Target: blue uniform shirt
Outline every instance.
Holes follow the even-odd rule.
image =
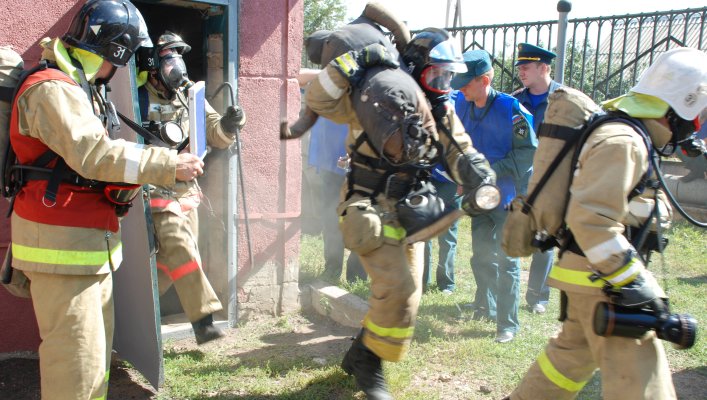
[[[474,147],[486,157],[497,175],[497,184],[501,191],[502,205],[507,205],[516,196],[516,190],[521,188],[523,178],[532,169],[532,160],[537,144],[537,140],[533,127],[533,116],[514,97],[491,89],[486,105],[482,108],[478,108],[471,102],[466,101],[462,93],[457,91],[454,95],[456,98],[455,109],[464,126],[466,131],[471,137]]]
[[[544,115],[548,105],[547,96],[563,85],[555,81],[551,81],[547,92],[542,100],[536,104],[532,101],[532,95],[530,93],[528,88],[523,88],[513,93],[513,96],[533,115],[533,127],[536,134],[539,130],[540,125],[544,120]]]
[[[341,175],[345,175],[346,171],[336,165],[339,158],[347,155],[345,143],[348,132],[348,126],[345,124],[337,124],[325,118],[320,117],[311,129],[308,156],[308,165],[316,167],[318,171],[322,169]]]

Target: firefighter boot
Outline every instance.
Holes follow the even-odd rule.
[[[360,334],[355,338],[351,347],[344,357],[341,366],[346,373],[355,377],[356,382],[359,387],[366,395],[368,400],[393,400],[389,392],[384,378],[381,359],[367,348],[362,342],[363,330],[361,330]]]
[[[196,322],[193,322],[192,325],[196,340],[197,344],[200,345],[213,340],[218,339],[225,336],[225,332],[221,329],[213,325],[213,316],[214,315],[210,314]]]

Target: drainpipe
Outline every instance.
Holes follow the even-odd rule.
[[[567,39],[566,38],[566,34],[568,23],[568,14],[571,10],[571,2],[567,0],[560,0],[557,4],[557,11],[559,12],[558,27],[558,36],[556,49],[557,51],[557,57],[555,77],[555,81],[561,84],[564,84],[564,75],[565,53]]]
[[[238,321],[237,295],[238,249],[238,219],[237,183],[242,177],[238,176],[239,172],[238,167],[240,151],[234,151],[230,153],[228,162],[227,201],[227,253],[228,301],[227,310],[229,327],[235,327]],[[231,95],[237,99],[238,78],[238,34],[239,26],[238,22],[239,6],[239,1],[231,1],[226,9],[227,15],[227,41],[225,64],[226,73],[225,82],[231,82],[237,93]],[[240,140],[237,146],[241,146]]]

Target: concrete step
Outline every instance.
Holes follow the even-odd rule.
[[[306,310],[313,310],[322,315],[327,317],[340,324],[345,326],[357,328],[361,327],[361,322],[368,309],[368,305],[366,301],[355,295],[348,292],[341,288],[320,280],[314,282],[304,286],[301,299],[302,307]]]

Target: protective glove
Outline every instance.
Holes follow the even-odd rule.
[[[240,106],[229,106],[226,110],[225,114],[221,117],[220,123],[221,127],[225,133],[231,135],[231,137],[235,137],[236,131],[242,129],[246,122],[246,116],[243,110]]]
[[[462,154],[458,159],[456,165],[456,169],[464,189],[464,195],[462,199],[462,208],[468,215],[473,216],[483,214],[495,208],[500,201],[500,192],[495,185],[496,181],[496,174],[483,154],[477,151],[473,151]]]
[[[465,191],[470,191],[484,184],[496,185],[496,174],[483,154],[477,151],[465,152],[457,161],[456,169],[458,172],[461,183]]]
[[[500,204],[501,197],[499,188],[493,184],[489,183],[484,183],[476,188],[465,192],[462,199],[461,208],[470,216],[476,216],[490,212]]]
[[[653,276],[644,268],[641,262],[637,257],[633,256],[626,264],[613,273],[600,278],[607,282],[603,289],[613,304],[629,307],[640,307],[647,304],[655,302],[655,300],[665,295]]]
[[[336,58],[330,62],[332,66],[344,76],[352,85],[356,86],[364,76],[366,69],[375,66],[386,66],[392,68],[398,68],[399,64],[394,55],[390,53],[386,47],[378,43],[374,43],[365,47],[359,51],[352,50]]]

